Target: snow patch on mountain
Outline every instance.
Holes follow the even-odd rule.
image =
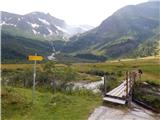
[[[59,32],[57,30],[55,31],[56,35],[59,35]]]
[[[40,32],[38,32],[34,29],[32,29],[32,31],[36,36],[36,34],[40,34]]]
[[[69,33],[67,30],[55,25],[56,28],[61,31],[67,33]]]
[[[31,30],[34,32],[32,33],[37,34],[37,31],[33,29]]]
[[[5,21],[1,21],[0,25],[5,25]]]
[[[51,29],[47,28],[48,32],[49,30],[50,35],[53,35],[53,33]]]
[[[38,19],[39,21],[47,25],[51,25],[50,24],[47,20],[39,18]]]
[[[32,28],[37,28],[41,25],[39,25],[35,23],[26,22],[32,26]]]
[[[16,27],[17,25],[9,23],[6,23],[4,20],[0,25],[8,25]]]

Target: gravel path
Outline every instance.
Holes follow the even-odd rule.
[[[160,120],[160,114],[156,114],[137,105],[133,103],[131,109],[127,109],[125,110],[113,108],[105,106],[101,106],[95,109],[94,111],[88,119],[89,120]]]

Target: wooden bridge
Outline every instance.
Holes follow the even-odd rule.
[[[105,94],[103,98],[104,101],[107,101],[120,104],[126,104],[131,102],[132,100],[132,93],[134,84],[136,80],[136,79],[141,77],[141,73],[137,72],[126,72],[126,76],[125,79],[119,86],[108,92],[105,92]],[[106,78],[104,78],[104,84],[106,90]]]

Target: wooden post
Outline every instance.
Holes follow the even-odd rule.
[[[106,84],[106,75],[104,75],[104,96],[105,96],[107,91]]]
[[[132,95],[132,77],[130,71],[129,73],[129,93],[128,100],[128,104],[131,108]]]
[[[130,71],[129,73],[129,91],[130,89],[129,93],[131,91],[132,87],[132,77]]]
[[[128,70],[126,73],[126,98],[128,95]]]
[[[128,103],[128,70],[126,73],[126,100]]]

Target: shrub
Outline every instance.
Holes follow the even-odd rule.
[[[149,106],[150,106],[158,110],[159,112],[160,104],[160,97],[158,93],[157,95],[155,89],[153,89],[153,87],[155,88],[155,86],[150,84],[146,85],[142,83],[136,83],[135,86],[133,93],[134,99],[136,99],[148,105]]]
[[[54,104],[67,103],[72,103],[72,99],[68,96],[60,93],[55,93],[57,94],[54,94],[50,101],[50,103]]]
[[[95,70],[93,69],[87,72],[87,74],[88,74],[100,76],[104,76],[105,74],[105,72],[100,70]]]
[[[123,76],[123,75],[122,71],[117,71],[117,76],[119,77]]]

